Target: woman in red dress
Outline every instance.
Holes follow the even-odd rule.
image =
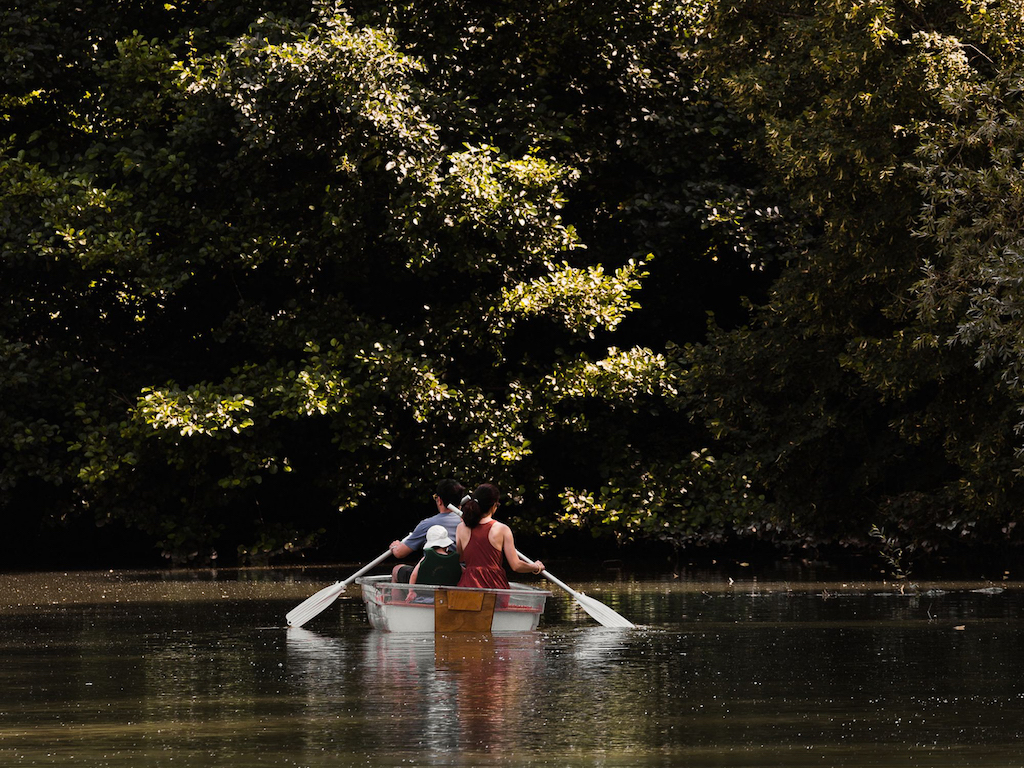
[[[513,534],[510,527],[492,519],[499,505],[499,490],[494,484],[486,483],[477,488],[470,499],[462,504],[463,518],[456,531],[456,548],[466,567],[457,586],[468,587],[510,589],[503,565],[503,556],[514,572],[539,574],[545,569],[541,561],[527,563],[520,558],[515,547]]]

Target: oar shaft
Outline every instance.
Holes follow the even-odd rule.
[[[374,560],[338,584],[347,586],[353,582],[359,577],[385,560],[392,555],[392,550],[389,548]]]
[[[546,570],[544,570],[539,574],[558,586],[575,597],[578,593]],[[516,550],[519,558],[528,564],[533,564],[534,561],[524,555],[518,550]]]
[[[597,600],[572,589],[544,569],[540,574],[570,594],[583,609],[603,626],[619,628],[625,628],[634,627],[635,625],[604,604]],[[529,564],[534,562],[517,550],[519,558]]]

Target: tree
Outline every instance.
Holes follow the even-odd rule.
[[[297,486],[316,508],[351,510],[367,496],[395,499],[448,471],[499,479],[518,492],[533,479],[530,438],[550,428],[552,418],[574,422],[536,387],[585,363],[596,333],[613,331],[630,309],[643,265],[625,260],[613,271],[574,257],[581,242],[559,214],[577,171],[530,149],[512,155],[481,140],[451,147],[472,120],[423,83],[423,64],[399,51],[390,32],[355,25],[340,7],[320,2],[308,18],[264,15],[238,36],[223,41],[196,19],[166,38],[125,33],[115,24],[77,81],[42,96],[32,89],[60,65],[40,68],[7,103],[10,133],[3,157],[5,208],[3,270],[11,278],[2,334],[12,364],[0,385],[15,396],[3,424],[7,505],[26,505],[29,476],[47,483],[67,515],[90,507],[100,520],[119,520],[149,532],[175,561],[203,557],[224,530],[248,559],[305,546],[334,516],[292,507]],[[652,355],[640,350],[614,359],[621,377]]]
[[[783,267],[767,302],[757,308],[749,327],[715,333],[695,351],[695,378],[700,382],[702,414],[757,486],[767,488],[776,506],[775,524],[817,541],[864,541],[874,522],[895,526],[912,546],[930,550],[964,539],[994,541],[1019,504],[1020,486],[1012,477],[1006,416],[1016,407],[989,370],[975,368],[964,348],[942,344],[946,333],[922,310],[922,267],[936,258],[936,239],[916,237],[917,231],[934,232],[934,205],[922,199],[917,153],[961,156],[946,134],[950,111],[935,85],[937,81],[962,83],[986,58],[966,53],[992,49],[980,25],[958,3],[932,2],[909,5],[880,1],[849,4],[743,2],[718,5],[710,29],[707,62],[729,89],[730,104],[763,129],[753,149],[768,172],[790,232]],[[924,194],[939,197],[961,222],[973,216],[944,168],[932,167]]]

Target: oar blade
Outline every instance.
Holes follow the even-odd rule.
[[[391,556],[392,552],[390,548],[375,559],[344,580],[322,589],[286,614],[286,619],[288,627],[300,627],[322,612],[334,602],[346,588],[350,584],[362,575]]]
[[[635,628],[634,624],[608,606],[593,598],[576,591],[573,596],[579,605],[593,618],[604,627],[619,628]]]
[[[288,627],[301,627],[334,603],[347,586],[347,582],[338,582],[322,589],[300,604],[286,614],[286,619]]]

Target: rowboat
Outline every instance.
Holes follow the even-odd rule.
[[[356,578],[356,583],[360,585],[370,624],[376,629],[396,633],[429,632],[500,632],[533,631],[537,627],[547,599],[552,593],[546,590],[513,582],[510,589],[490,589],[393,583],[387,575]]]

